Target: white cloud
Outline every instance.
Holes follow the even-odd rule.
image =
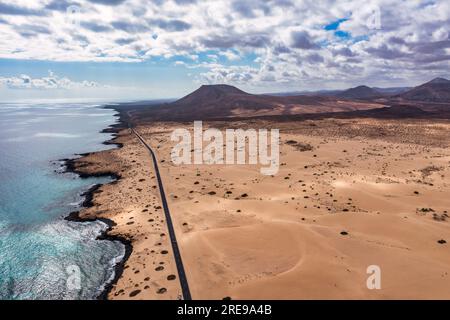
[[[228,60],[233,61],[239,60],[240,56],[240,55],[235,52],[234,52],[231,50],[226,50],[228,51],[219,52],[219,54],[227,58]]]
[[[99,84],[95,82],[86,80],[79,82],[73,81],[65,77],[59,77],[49,70],[49,75],[45,77],[37,78],[33,78],[27,75],[23,74],[18,76],[8,77],[0,77],[0,85],[10,89],[40,89],[44,90],[59,89],[73,89],[90,88],[94,88],[99,87]]]
[[[247,82],[259,87],[277,84],[307,87],[321,81],[333,86],[359,82],[369,82],[380,85],[393,79],[422,79],[449,72],[450,51],[450,4],[447,0],[421,1],[372,0],[362,5],[360,1],[253,0],[245,1],[214,0],[204,1],[173,0],[161,1],[131,0],[123,1],[89,0],[41,0],[31,3],[27,1],[5,0],[0,7],[0,58],[49,60],[56,61],[114,61],[137,62],[159,57],[177,57],[174,64],[206,68],[197,81]],[[49,79],[34,79],[30,82],[17,76],[8,83],[13,86],[51,87],[54,83]],[[342,18],[349,19],[341,24],[338,30],[349,37],[337,37],[333,30],[324,30],[325,25]],[[199,58],[200,54],[225,57],[227,62],[221,65],[214,58],[207,62]],[[79,6],[79,14],[67,13],[66,7]],[[256,62],[241,61],[250,55],[258,57]],[[379,10],[380,26],[376,26],[377,19],[373,14]],[[63,79],[59,79],[58,86],[65,86]]]

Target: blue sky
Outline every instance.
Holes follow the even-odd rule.
[[[80,82],[85,80],[94,81],[103,85],[111,87],[111,91],[123,88],[119,91],[126,91],[120,94],[126,94],[128,90],[139,95],[137,99],[152,97],[158,98],[165,97],[175,97],[182,93],[178,89],[184,87],[186,83],[191,83],[193,77],[186,72],[185,68],[176,66],[167,61],[121,62],[57,62],[51,61],[29,60],[0,59],[0,70],[2,70],[2,76],[11,77],[21,74],[26,74],[34,78],[40,78],[48,75],[50,70],[57,75],[70,77],[71,81]],[[189,88],[190,90],[196,86],[194,85]],[[160,85],[164,82],[164,88]],[[116,96],[120,100],[120,95]]]
[[[362,84],[374,86],[394,86],[415,85],[437,76],[448,77],[450,56],[450,6],[448,1],[400,1],[378,0],[366,2],[363,7],[358,1],[334,1],[256,0],[242,1],[208,0],[204,1],[188,0],[147,1],[139,0],[41,0],[32,2],[24,0],[4,0],[0,5],[0,100],[63,98],[72,99],[92,98],[108,100],[129,100],[175,98],[188,93],[202,84],[228,83],[254,93],[345,88]]]

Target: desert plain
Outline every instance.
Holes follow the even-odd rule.
[[[136,129],[156,154],[188,282],[193,299],[450,299],[450,269],[450,124],[449,120],[352,118],[346,119],[325,118],[299,121],[276,121],[263,119],[224,121],[203,121],[204,128],[280,129],[280,166],[277,175],[261,175],[258,165],[211,165],[205,164],[175,165],[171,160],[170,151],[176,143],[170,139],[173,130],[179,128],[192,130],[193,122],[157,122],[136,125]],[[182,295],[152,163],[148,152],[129,128],[122,128],[114,140],[121,148],[91,154],[76,161],[77,171],[88,173],[115,172],[120,178],[115,183],[103,185],[93,196],[93,205],[79,213],[83,217],[101,217],[111,219],[116,224],[109,233],[130,239],[133,249],[120,277],[109,293],[109,299],[180,299]],[[380,289],[370,289],[367,285],[371,265],[380,269]]]

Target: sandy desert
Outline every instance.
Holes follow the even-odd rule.
[[[192,123],[162,122],[137,126],[137,130],[156,153],[183,260],[193,299],[450,299],[450,252],[448,244],[450,231],[448,211],[450,207],[450,123],[445,120],[330,119],[276,122],[268,120],[226,121],[204,122],[204,128],[280,128],[280,170],[273,176],[262,176],[257,165],[174,165],[171,161],[170,152],[175,143],[169,138],[175,128],[192,129]],[[77,161],[78,170],[93,173],[105,171],[117,172],[121,177],[117,182],[102,186],[94,196],[94,206],[83,211],[82,217],[106,217],[117,223],[110,233],[122,235],[131,240],[133,250],[121,277],[109,294],[110,299],[179,299],[181,294],[160,202],[155,176],[148,152],[129,129],[122,129],[115,141],[123,144],[123,148],[92,154]],[[367,268],[372,265],[379,266],[381,271],[381,289],[368,289],[366,282],[368,277]]]

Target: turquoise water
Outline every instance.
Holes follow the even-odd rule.
[[[62,172],[62,164],[58,159],[71,158],[80,153],[112,148],[102,144],[111,135],[98,132],[116,122],[113,111],[86,104],[0,104],[0,299],[94,299],[102,290],[104,285],[114,277],[114,266],[123,256],[125,252],[124,245],[117,241],[96,240],[97,236],[108,227],[101,221],[81,223],[68,221],[62,219],[70,212],[78,209],[82,201],[81,194],[94,184],[107,182],[110,178],[99,178],[81,179],[75,174]]]

